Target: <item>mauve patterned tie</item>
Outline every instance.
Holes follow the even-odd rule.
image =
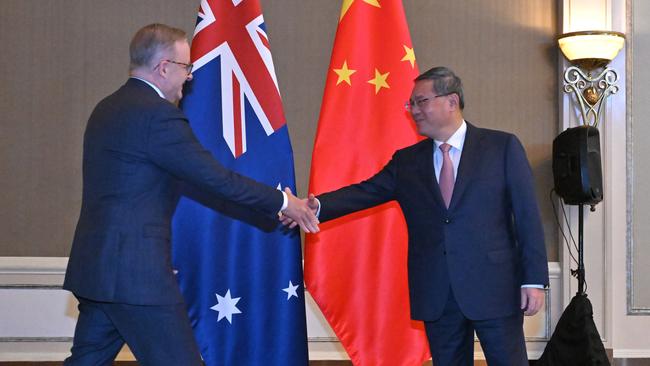
[[[450,158],[449,151],[451,149],[451,145],[444,143],[439,146],[439,147],[442,152],[443,156],[443,161],[440,173],[439,180],[439,185],[442,196],[446,206],[448,208],[451,200],[454,187],[454,182],[453,163]]]

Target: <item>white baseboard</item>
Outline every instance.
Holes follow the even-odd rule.
[[[613,349],[613,357],[617,359],[622,359],[643,358],[650,358],[650,349]]]
[[[60,342],[58,341],[45,341],[31,342],[33,341],[4,342],[0,341],[0,362],[12,361],[15,362],[22,362],[61,361],[70,355],[71,341]],[[136,360],[126,345],[120,352],[115,360],[119,361],[132,361]]]
[[[18,257],[0,257],[0,328],[0,361],[61,361],[69,354],[77,314],[76,300],[71,294],[61,288],[68,258]],[[535,359],[539,357],[562,311],[561,296],[561,279],[559,263],[553,262],[549,264],[551,284],[546,308],[534,317],[526,318],[525,331],[530,358]],[[306,298],[309,356],[311,360],[348,360],[349,358],[308,292]],[[133,360],[133,356],[126,347],[118,356],[118,360]],[[482,353],[477,342],[476,358],[481,359]]]

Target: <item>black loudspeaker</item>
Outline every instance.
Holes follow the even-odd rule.
[[[599,132],[597,128],[590,126],[581,126],[568,129],[557,136],[553,142],[553,160],[552,164],[555,190],[565,203],[571,205],[595,205],[603,199],[602,185],[602,173],[600,151]]]

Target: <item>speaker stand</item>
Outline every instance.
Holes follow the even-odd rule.
[[[583,253],[584,251],[583,235],[584,229],[584,205],[579,203],[578,239],[578,267],[577,271],[578,283],[578,295],[584,295],[585,276],[584,257]]]

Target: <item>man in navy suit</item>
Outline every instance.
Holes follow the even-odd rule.
[[[100,102],[90,116],[84,137],[82,208],[76,230],[63,287],[72,292],[79,299],[79,315],[70,357],[66,359],[65,365],[110,365],[126,341],[140,365],[193,366],[202,363],[171,264],[170,223],[177,199],[176,181],[184,180],[219,198],[226,199],[273,217],[280,213],[291,218],[307,232],[316,232],[318,222],[309,207],[289,192],[282,192],[225,169],[196,140],[185,116],[175,104],[181,99],[183,82],[192,79],[189,47],[185,31],[160,24],[153,24],[138,30],[130,44],[130,77],[124,86]]]
[[[428,139],[396,152],[384,168],[368,180],[314,197],[310,195],[309,204],[319,215],[321,222],[393,200],[398,202],[404,214],[408,229],[408,271],[411,318],[424,321],[433,361],[436,366],[473,365],[473,339],[476,331],[489,365],[528,365],[523,330],[523,315],[535,315],[544,304],[544,289],[548,284],[548,272],[542,225],[535,197],[532,173],[522,145],[514,135],[504,132],[479,128],[465,121],[462,115],[464,101],[461,80],[447,67],[435,67],[416,78],[411,97],[407,105],[419,133]]]

